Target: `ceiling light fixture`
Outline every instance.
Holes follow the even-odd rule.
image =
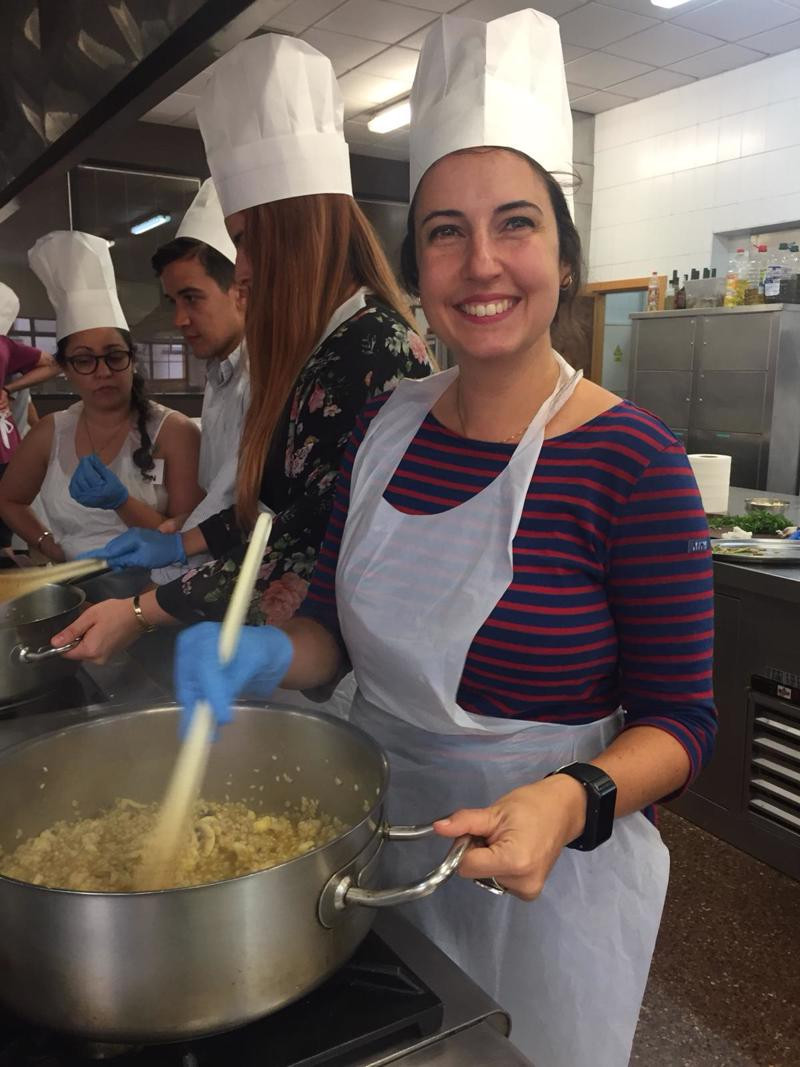
[[[672,9],[687,3],[691,0],[651,0],[651,5],[665,9]]]
[[[140,235],[160,226],[170,222],[172,218],[170,214],[155,214],[131,226],[129,231],[134,235]]]
[[[411,116],[410,109],[410,101],[406,99],[377,112],[367,123],[368,129],[375,133],[384,134],[409,125]]]

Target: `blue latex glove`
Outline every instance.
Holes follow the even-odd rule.
[[[201,700],[208,701],[217,724],[229,723],[232,717],[232,703],[244,689],[251,695],[269,697],[286,675],[294,654],[292,642],[282,630],[271,626],[243,626],[235,654],[230,662],[224,665],[219,662],[218,648],[221,623],[204,622],[182,631],[177,638],[174,671],[176,697],[181,706],[181,733],[187,729],[196,703]]]
[[[116,475],[104,464],[95,453],[81,458],[69,484],[70,495],[82,506],[112,510],[122,507],[129,497],[129,491]]]
[[[78,559],[90,557],[105,559],[113,570],[119,570],[130,567],[142,567],[150,570],[174,563],[186,564],[187,560],[180,533],[164,533],[154,530],[139,528],[131,528],[111,540],[101,549],[94,549],[79,555]]]
[[[791,540],[800,540],[800,529],[799,529],[789,536],[790,541]]]

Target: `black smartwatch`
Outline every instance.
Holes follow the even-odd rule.
[[[612,836],[617,789],[615,784],[608,774],[594,765],[577,762],[562,767],[551,774],[567,774],[583,785],[587,795],[587,806],[585,827],[581,835],[567,844],[567,848],[589,851],[594,849]]]

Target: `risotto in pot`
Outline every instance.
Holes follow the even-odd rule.
[[[11,854],[0,854],[0,875],[51,888],[107,892],[131,892],[142,856],[155,826],[158,804],[145,805],[129,799],[118,799],[112,807],[95,817],[61,821],[21,844]],[[194,812],[192,833],[181,856],[174,882],[165,888],[186,887],[228,879],[266,869],[327,844],[349,828],[337,818],[320,813],[317,802],[303,797],[299,806],[279,814],[257,814],[243,803],[198,801]]]

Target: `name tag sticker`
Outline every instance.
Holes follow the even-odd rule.
[[[154,484],[159,485],[164,484],[165,468],[165,461],[162,457],[161,459],[154,459],[154,466],[152,470],[148,472],[153,481]]]
[[[690,540],[687,545],[687,550],[689,554],[701,553],[710,550],[710,540],[706,538]]]

